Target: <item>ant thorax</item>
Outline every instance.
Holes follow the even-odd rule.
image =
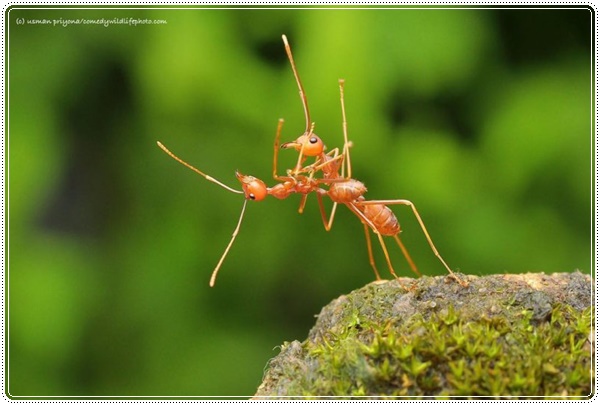
[[[323,154],[322,159],[324,160],[323,165],[321,169],[323,173],[323,178],[328,179],[334,179],[340,177],[339,172],[341,161],[340,159],[336,159],[330,156]]]

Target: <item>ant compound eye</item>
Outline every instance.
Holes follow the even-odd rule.
[[[314,136],[310,138],[309,142],[312,144],[314,144],[318,142],[318,138]]]
[[[252,193],[250,193],[248,197],[253,200],[255,200],[256,196]]]

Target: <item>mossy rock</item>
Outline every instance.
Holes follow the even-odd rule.
[[[592,368],[593,332],[592,284],[589,276],[576,272],[555,274],[496,275],[481,277],[468,277],[469,287],[463,287],[447,277],[423,277],[417,280],[399,279],[406,288],[402,288],[397,280],[371,283],[360,289],[338,298],[323,308],[306,341],[284,342],[280,354],[269,362],[264,378],[254,397],[306,398],[375,396],[379,398],[398,397],[418,398],[531,397],[591,398],[594,378]]]

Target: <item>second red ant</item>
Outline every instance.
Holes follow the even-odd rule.
[[[304,110],[306,125],[305,132],[294,141],[285,143],[280,146],[280,137],[284,119],[279,119],[274,145],[273,178],[280,183],[268,188],[263,181],[255,177],[236,172],[236,178],[241,182],[242,190],[237,190],[226,185],[199,170],[175,155],[161,143],[157,142],[158,146],[174,159],[214,183],[232,192],[246,195],[239,219],[231,239],[213,272],[209,284],[214,286],[218,272],[239,231],[248,200],[262,201],[268,194],[283,200],[296,192],[302,195],[299,211],[303,211],[308,194],[312,192],[316,193],[323,224],[327,232],[331,229],[338,204],[345,204],[360,220],[364,226],[370,263],[378,280],[381,278],[375,264],[371,241],[370,230],[376,235],[384,254],[389,271],[397,280],[383,236],[392,236],[404,255],[412,271],[420,275],[411,257],[399,237],[400,227],[398,220],[388,205],[406,205],[411,208],[433,252],[453,278],[464,286],[469,285],[453,272],[438,252],[415,206],[411,201],[403,199],[387,200],[366,200],[363,195],[367,190],[363,183],[351,178],[350,148],[352,144],[348,141],[347,124],[344,101],[344,80],[339,80],[340,97],[342,112],[344,144],[341,154],[337,148],[325,154],[324,142],[313,132],[315,123],[311,123],[307,99],[296,68],[290,46],[284,34],[282,38],[296,80]],[[289,171],[283,176],[276,174],[279,148],[293,148],[299,152],[298,161],[294,169]],[[322,197],[329,197],[334,204],[330,215],[327,219]],[[306,157],[315,157],[315,163],[303,167]],[[319,173],[323,174],[321,178],[314,177]]]

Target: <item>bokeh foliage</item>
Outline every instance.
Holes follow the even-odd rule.
[[[286,118],[283,140],[293,140],[305,126],[296,86],[283,49],[281,34],[288,34],[307,93],[317,132],[331,148],[343,143],[337,79],[346,78],[346,102],[354,176],[367,184],[370,199],[409,198],[416,204],[440,252],[452,267],[469,274],[540,271],[591,271],[592,99],[591,11],[587,9],[209,9],[12,9],[8,11],[8,129],[6,138],[8,191],[8,395],[252,395],[260,382],[264,365],[282,341],[303,340],[319,309],[334,298],[372,280],[361,223],[346,210],[340,209],[331,233],[324,232],[313,196],[303,216],[296,215],[299,198],[250,203],[241,231],[214,289],[208,287],[209,276],[229,239],[241,207],[241,198],[208,182],[167,157],[154,144],[160,139],[178,155],[215,177],[235,187],[234,169],[260,177],[271,185],[272,147],[278,117]],[[428,275],[444,273],[407,207],[397,207],[404,241],[421,270]],[[166,19],[167,25],[109,26],[16,25],[17,19],[116,18]],[[402,255],[390,246],[397,273],[408,273]],[[282,151],[279,172],[294,165],[294,152]],[[380,270],[387,275],[381,253],[376,251]]]

